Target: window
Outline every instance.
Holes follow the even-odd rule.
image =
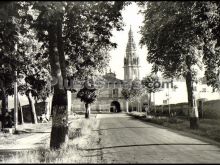
[[[118,97],[118,89],[113,89],[113,97]]]
[[[167,100],[163,100],[163,104],[168,104],[168,101]]]
[[[202,92],[206,92],[206,88],[202,88]]]

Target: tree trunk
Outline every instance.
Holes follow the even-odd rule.
[[[53,103],[53,113],[52,124],[52,128],[50,142],[50,148],[53,149],[58,149],[65,148],[67,147],[68,137],[68,124],[67,101],[66,103],[67,99],[65,94],[65,90],[64,92],[60,90],[56,89],[57,92],[54,93]]]
[[[49,110],[50,112],[49,107],[49,102],[48,98],[44,100],[44,111],[45,117],[48,122],[50,114]]]
[[[85,118],[89,118],[90,116],[91,107],[89,103],[88,105],[86,102],[85,107],[86,111],[85,114]]]
[[[155,102],[155,93],[153,93],[154,105],[154,113],[156,117],[157,115]]]
[[[28,99],[31,110],[32,123],[37,124],[38,123],[37,118],[36,110],[35,109],[34,98],[33,100],[31,92],[29,89],[26,93],[26,95]]]
[[[145,108],[145,112],[146,118],[148,117],[149,105],[149,103]]]
[[[7,96],[5,91],[2,87],[2,128],[6,127],[5,126],[5,113],[8,112],[8,96]]]
[[[142,110],[142,102],[140,100],[140,112],[144,112]]]
[[[128,114],[129,110],[129,108],[128,110],[129,106],[128,100],[126,100],[126,111]]]
[[[19,116],[20,122],[19,120],[20,124],[24,124],[23,111],[20,101],[19,96],[18,97],[18,105],[19,109],[18,107],[19,111]]]
[[[53,117],[52,120],[52,127],[50,143],[50,147],[51,149],[55,149],[66,148],[68,140],[68,124],[67,97],[67,93],[64,89],[60,89],[58,84],[56,84],[54,88],[54,94],[52,104]],[[61,77],[61,74],[60,75]]]
[[[199,125],[198,112],[198,110],[196,102],[196,98],[194,97],[195,95],[194,96],[193,85],[192,74],[189,70],[189,72],[187,72],[186,78],[186,82],[188,98],[188,112],[190,123],[190,128],[193,129],[198,129]]]
[[[24,124],[23,112],[22,105],[21,107],[19,102],[20,115],[21,119],[20,124]]]
[[[149,93],[149,97],[148,101],[149,109],[148,109],[150,112],[151,108],[151,93]]]
[[[71,108],[72,102],[72,95],[71,91],[67,91],[67,95],[68,103],[67,108],[68,106],[68,117],[72,112]]]
[[[8,110],[8,98],[6,93],[6,89],[5,88],[2,80],[0,78],[0,88],[2,92],[2,97],[1,95],[2,103],[2,115],[4,115]]]
[[[58,26],[54,25],[50,27],[48,31],[49,39],[49,56],[51,68],[51,72],[52,76],[56,78],[59,82],[54,87],[54,94],[52,104],[53,117],[52,122],[52,128],[50,142],[50,148],[55,150],[58,149],[65,148],[67,147],[68,139],[68,115],[67,92],[62,85],[63,83],[63,78],[66,78],[65,63],[60,62],[60,59],[64,58],[64,53],[62,53],[63,49],[60,48],[60,45],[62,45],[62,22],[59,20],[57,23]],[[59,46],[59,52],[58,49],[58,44]]]
[[[52,111],[52,106],[53,94],[50,96],[49,97],[49,119],[51,117]]]
[[[2,112],[3,116],[7,111],[8,113],[8,97],[5,92],[2,92]]]

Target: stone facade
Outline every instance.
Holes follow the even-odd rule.
[[[137,54],[136,53],[136,46],[133,38],[133,34],[131,28],[128,34],[128,41],[126,49],[126,57],[124,59],[124,80],[129,80],[140,79],[139,70],[139,58]]]
[[[91,111],[104,112],[117,112],[126,111],[126,104],[124,99],[121,93],[123,82],[122,80],[116,78],[116,74],[110,71],[110,72],[103,76],[103,77],[107,83],[106,87],[98,90],[98,97],[96,101],[91,106]],[[128,34],[128,40],[126,50],[126,55],[124,59],[124,80],[131,80],[138,79],[139,81],[139,58],[137,54],[136,53],[135,43],[134,42],[132,30],[130,29],[129,33]],[[83,102],[76,98],[76,93],[72,93],[72,111],[75,112],[79,111],[83,111],[85,110],[85,106]],[[132,111],[137,110],[141,111],[144,107],[143,106],[147,99],[148,98],[144,97],[138,101],[134,101],[129,103],[129,110]]]
[[[111,72],[103,76],[104,79],[106,84],[104,88],[102,88],[98,89],[97,93],[98,95],[97,100],[92,104],[91,105],[91,111],[104,112],[120,112],[125,110],[125,102],[122,95],[121,94],[123,80],[117,79],[115,73],[111,73]],[[78,99],[76,97],[76,93],[72,93],[72,111],[75,112],[80,111],[84,111],[85,109],[85,104]]]

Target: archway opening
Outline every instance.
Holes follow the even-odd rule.
[[[117,101],[113,101],[112,103],[111,101],[110,112],[117,113],[121,112],[121,110],[120,103]]]

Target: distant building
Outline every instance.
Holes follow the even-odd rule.
[[[106,84],[105,88],[103,88],[99,89],[98,93],[99,93],[97,101],[91,105],[91,110],[94,111],[98,111],[117,112],[126,111],[125,104],[125,100],[122,95],[121,92],[123,84],[123,80],[118,79],[116,78],[116,74],[111,72],[111,69],[110,72],[105,74],[103,77],[106,83]],[[124,80],[135,80],[135,79],[139,80],[139,58],[137,54],[136,53],[136,49],[131,28],[130,29],[128,35],[128,39],[124,61]],[[72,96],[73,97],[72,102],[72,111],[82,111],[86,108],[83,106],[85,106],[83,102],[76,98],[76,93],[73,93]],[[138,101],[135,101],[129,104],[129,107],[130,111],[135,110],[139,110],[143,109],[143,106],[147,99],[148,98],[144,97]]]
[[[155,106],[156,105],[177,104],[178,103],[188,102],[188,98],[187,91],[186,83],[185,79],[174,79],[173,82],[173,88],[171,85],[167,86],[165,84],[164,88],[161,88],[161,90],[153,94],[152,95],[153,100],[151,101],[155,102]],[[199,81],[197,84],[195,89],[194,90],[196,97],[197,100],[215,100],[220,99],[220,92],[216,91],[214,91],[212,87],[207,85],[205,81]],[[204,80],[204,78],[201,78],[201,80]],[[165,80],[163,79],[163,81],[167,81]]]
[[[96,111],[117,112],[126,111],[125,100],[122,95],[121,92],[123,85],[123,80],[118,79],[115,73],[112,73],[111,70],[109,72],[102,76],[106,83],[107,83],[105,87],[98,90],[98,97],[96,102],[91,105],[91,110]],[[171,80],[164,79],[160,77],[162,88],[160,88],[160,91],[151,94],[151,99],[152,105],[159,105],[174,104],[184,102],[188,102],[187,91],[185,79],[174,79],[172,85],[167,83]],[[130,27],[128,34],[128,40],[125,53],[124,62],[124,81],[132,80],[140,80],[140,74],[139,57],[136,51],[136,46],[133,37],[133,33]],[[197,84],[197,89],[195,89],[197,100],[215,100],[220,98],[219,92],[213,91],[212,87],[207,86],[204,78]],[[148,96],[146,96],[150,94],[146,94],[137,100],[132,101],[134,102],[129,102],[129,111],[144,111],[145,107],[148,103]],[[85,106],[83,102],[76,98],[76,93],[72,93],[72,111],[85,111]]]
[[[136,53],[136,46],[133,38],[133,34],[131,28],[130,28],[127,46],[126,49],[126,57],[124,59],[124,80],[129,80],[140,79],[139,67],[139,58],[137,54]]]
[[[103,77],[105,81],[105,87],[98,89],[98,99],[92,104],[91,105],[91,109],[92,111],[96,111],[115,112],[121,112],[124,108],[124,100],[121,94],[122,87],[121,89],[121,87],[123,82],[119,79],[117,79],[115,73],[110,72],[103,76]],[[76,112],[77,111],[83,111],[85,108],[85,104],[75,97],[77,93],[73,93],[72,95],[73,99],[72,104],[72,111]]]

